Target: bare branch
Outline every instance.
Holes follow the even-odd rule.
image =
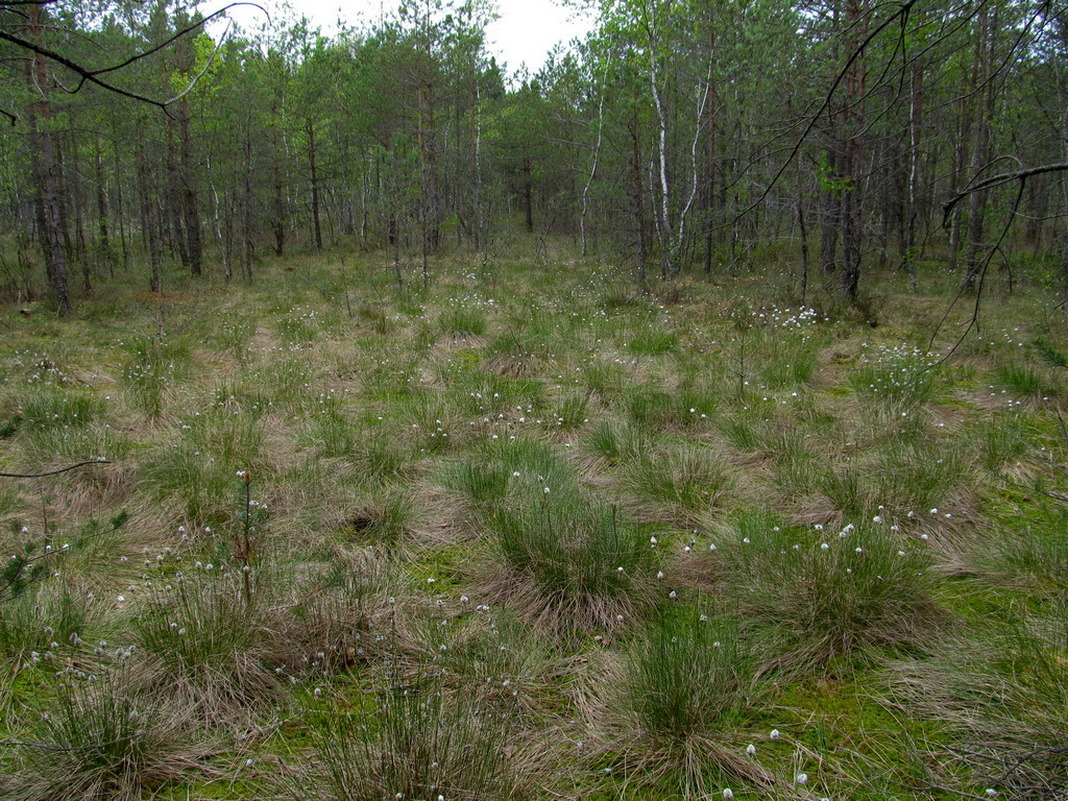
[[[209,21],[224,14],[232,8],[240,6],[251,6],[267,14],[266,10],[257,3],[245,1],[231,3],[201,20],[182,29],[158,45],[135,55],[118,64],[98,69],[90,69],[54,51],[22,38],[6,31],[0,30],[0,39],[45,57],[75,73],[80,79],[72,89],[65,90],[72,94],[77,92],[87,83],[93,84],[116,94],[163,109],[179,100],[187,94],[207,70],[207,66],[196,76],[184,90],[173,97],[163,100],[153,98],[130,91],[104,80],[100,76],[122,69],[157,52],[199,28]],[[220,43],[208,61],[209,66],[219,50]]]
[[[71,471],[75,469],[89,465],[110,464],[108,460],[103,459],[80,462],[66,467],[51,471],[32,474],[20,474],[16,473],[0,472],[0,478],[38,478],[56,475]]]
[[[801,135],[785,160],[761,194],[747,207],[735,216],[735,223],[762,203],[796,157],[824,112],[829,107],[836,92],[845,79],[853,65],[871,43],[896,20],[901,19],[903,27],[907,22],[912,8],[918,0],[906,0],[897,10],[881,23],[853,50],[845,64],[838,73],[830,88],[825,94],[819,107],[810,117]]]
[[[1028,178],[1038,175],[1055,172],[1068,171],[1068,162],[1061,162],[1017,170],[989,177],[978,182],[956,194],[943,205],[944,218],[943,225],[947,225],[950,214],[957,204],[972,193],[1015,181],[1025,182]]]

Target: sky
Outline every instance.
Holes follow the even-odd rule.
[[[592,17],[561,6],[552,0],[496,0],[498,19],[487,27],[487,51],[506,65],[512,75],[524,62],[531,73],[535,72],[544,64],[547,53],[558,43],[566,46],[573,38],[582,36],[593,27]],[[297,15],[304,14],[327,35],[336,32],[339,14],[348,24],[358,28],[374,22],[395,9],[397,0],[293,0],[292,5]],[[241,24],[253,27],[262,20],[262,14],[248,7],[232,9],[231,16]],[[276,20],[286,15],[277,14],[278,0],[258,0]],[[207,1],[200,8],[208,13],[221,5],[224,0],[218,0],[219,6]]]

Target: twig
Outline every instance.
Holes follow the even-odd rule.
[[[937,791],[949,793],[965,798],[972,799],[979,801],[988,801],[987,797],[973,794],[957,790],[944,786],[932,784],[922,787],[916,787],[902,783],[903,786],[914,792],[922,792]]]
[[[57,746],[44,743],[19,741],[0,741],[0,747],[15,747],[34,748],[54,752],[61,752],[65,753],[103,748],[137,738],[143,737],[148,731],[143,731],[130,736],[116,738],[110,741],[77,746]]]
[[[0,478],[38,478],[51,476],[61,474],[87,465],[110,464],[111,462],[105,459],[97,459],[78,463],[59,469],[41,473],[27,474],[0,472]]]
[[[236,6],[252,6],[267,14],[266,10],[254,2],[235,2],[178,31],[158,45],[136,54],[117,64],[97,69],[91,69],[81,65],[57,52],[0,29],[0,39],[45,57],[75,73],[80,78],[74,88],[66,90],[71,94],[77,93],[87,82],[125,97],[149,104],[165,110],[170,105],[178,101],[188,93],[206,71],[206,67],[183,91],[170,98],[159,100],[127,90],[107,81],[103,80],[100,76],[122,69],[161,50],[175,41],[201,27],[206,23]]]
[[[1068,171],[1068,162],[1050,164],[1018,170],[989,177],[978,182],[956,194],[943,205],[943,226],[947,226],[949,216],[956,205],[970,194],[1014,181],[1026,182],[1029,177],[1053,172]]]

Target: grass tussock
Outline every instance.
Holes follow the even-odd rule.
[[[100,674],[96,681],[75,680],[61,686],[51,707],[27,734],[28,741],[20,746],[16,764],[0,781],[7,798],[22,801],[135,801],[169,783],[206,770],[205,759],[214,748],[195,739],[180,711],[154,702],[130,690],[121,672]]]
[[[482,709],[467,695],[446,695],[432,678],[417,685],[390,688],[369,700],[368,708],[323,722],[318,737],[318,760],[290,793],[292,798],[306,798],[309,785],[318,797],[338,801],[361,801],[373,798],[452,798],[472,801],[532,798],[535,789],[521,780],[519,769],[523,763],[513,744],[512,717],[509,713]]]
[[[848,657],[867,647],[901,647],[923,643],[941,617],[933,596],[935,580],[929,569],[929,559],[915,544],[900,540],[884,527],[850,524],[837,531],[797,529],[765,516],[753,515],[739,517],[716,552],[712,568],[722,577],[730,579],[728,592],[739,616],[764,629],[769,661],[803,671],[820,670],[838,658]]]
[[[137,682],[144,692],[182,708],[206,725],[221,726],[244,721],[280,700],[280,675],[269,664],[280,646],[255,602],[245,596],[240,582],[205,570],[206,576],[186,579],[158,592],[133,623],[137,660]]]
[[[613,629],[640,614],[648,602],[655,562],[646,530],[632,522],[614,506],[592,506],[579,495],[561,500],[535,496],[516,508],[499,510],[488,521],[496,557],[483,590],[492,598],[513,609],[529,623],[565,635]]]
[[[715,451],[707,446],[684,444],[665,447],[643,454],[624,468],[619,479],[620,487],[625,496],[631,498],[630,507],[641,520],[691,528],[707,519],[710,512],[723,506],[730,493],[732,484],[728,467]]]
[[[686,799],[709,798],[725,785],[747,784],[766,791],[775,783],[774,774],[733,742],[750,709],[766,692],[752,645],[740,637],[737,623],[728,616],[703,613],[694,607],[664,608],[653,615],[616,668],[609,671],[602,694],[602,707],[597,713],[598,740],[593,758],[627,761],[638,785],[648,791]]]
[[[1062,600],[1044,615],[1025,615],[997,628],[1000,641],[991,642],[990,638],[954,640],[951,659],[944,654],[928,660],[919,660],[895,665],[895,671],[889,675],[891,698],[912,714],[936,716],[947,724],[951,738],[945,746],[929,755],[936,760],[950,760],[976,784],[994,788],[1010,797],[1035,801],[1064,798],[1068,780],[1068,757],[1064,745],[1064,732],[1068,726],[1068,618]]]

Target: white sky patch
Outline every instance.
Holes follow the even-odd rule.
[[[552,0],[497,0],[496,7],[499,18],[486,27],[486,51],[508,66],[508,73],[514,74],[524,63],[531,74],[542,67],[550,50],[558,44],[567,49],[573,39],[582,37],[593,28],[595,19],[592,14],[562,7]],[[269,11],[273,25],[285,24],[304,15],[327,36],[337,33],[339,19],[358,29],[371,26],[395,10],[397,3],[392,0],[302,0],[290,3],[288,10],[277,0],[258,0]],[[233,8],[228,15],[248,30],[258,29],[266,21],[262,13],[249,6]],[[224,0],[211,0],[200,5],[202,13],[210,13],[224,5]],[[216,35],[221,32],[221,26],[212,30]]]

